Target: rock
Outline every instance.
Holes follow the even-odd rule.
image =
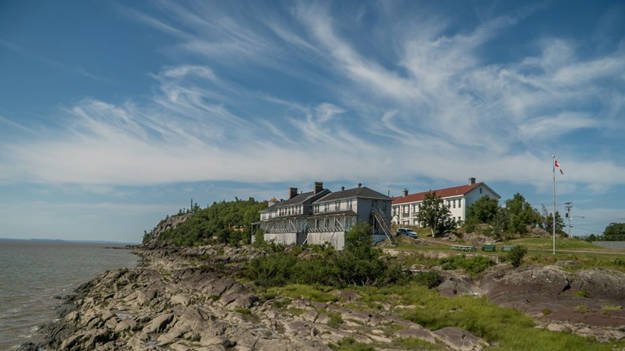
[[[160,347],[171,343],[184,334],[186,330],[183,328],[179,328],[181,327],[174,326],[174,327],[170,329],[167,333],[163,334],[157,338],[157,341]]]
[[[436,338],[432,332],[420,326],[416,327],[412,327],[398,331],[397,335],[402,338],[415,338],[423,340],[432,343],[436,343]]]
[[[569,274],[557,266],[529,266],[527,267],[522,267],[517,270],[509,270],[505,271],[498,267],[493,267],[493,269],[487,271],[482,279],[481,287],[491,299],[497,301],[501,299],[507,300],[523,296],[537,295],[542,296],[556,297],[563,292],[571,288]]]
[[[471,276],[463,274],[458,274],[458,273],[446,271],[444,274],[444,280],[437,288],[440,294],[447,297],[452,297],[458,295],[477,295],[476,289],[472,280]]]
[[[170,298],[171,303],[176,304],[180,304],[184,306],[187,306],[189,301],[189,297],[185,295],[181,294],[176,294]]]
[[[452,349],[458,351],[478,351],[489,345],[485,341],[464,330],[453,327],[446,327],[433,332],[437,339],[445,344]]]
[[[146,333],[160,332],[163,331],[172,320],[173,318],[173,314],[169,313],[158,316],[158,317],[155,318],[143,328],[143,332]]]
[[[551,323],[547,325],[546,329],[555,332],[570,332],[570,328],[569,328],[565,325],[558,323]]]
[[[35,344],[31,342],[27,342],[20,345],[20,347],[15,351],[38,351],[40,350],[38,346]]]
[[[135,321],[131,319],[127,319],[117,323],[114,330],[117,333],[134,330],[136,326],[136,321]]]
[[[572,284],[572,290],[579,291],[584,291],[588,293],[591,298],[600,298],[611,299],[619,301],[625,301],[625,273],[613,270],[600,268],[594,268],[592,269],[584,270],[577,272],[576,276]]]

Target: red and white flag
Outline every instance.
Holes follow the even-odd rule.
[[[559,168],[558,169],[562,176],[563,174],[564,176],[564,172],[559,163],[557,159],[554,159],[554,164],[555,168]]]

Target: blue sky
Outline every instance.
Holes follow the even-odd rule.
[[[319,179],[332,189],[361,182],[384,193],[398,194],[405,186],[412,192],[461,184],[472,176],[488,183],[506,199],[519,191],[536,207],[551,204],[551,154],[556,152],[567,175],[558,177],[558,203],[574,201],[575,233],[601,232],[610,221],[625,221],[625,26],[625,4],[617,1],[559,1],[532,3],[499,1],[259,2],[115,2],[93,1],[39,2],[0,1],[0,237],[135,241],[160,218],[188,205],[190,197],[202,205],[223,199],[285,197],[289,185],[307,189]]]

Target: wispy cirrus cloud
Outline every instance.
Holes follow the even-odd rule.
[[[552,141],[568,133],[591,128],[598,131],[623,112],[625,59],[619,48],[598,57],[581,54],[572,42],[548,37],[536,40],[530,53],[501,61],[489,60],[483,53],[499,34],[520,24],[528,13],[492,17],[469,28],[450,29],[450,21],[426,21],[415,27],[392,6],[379,13],[364,7],[363,15],[382,16],[379,22],[386,25],[370,34],[364,23],[358,29],[374,40],[380,40],[379,32],[403,33],[392,37],[392,44],[380,41],[365,45],[340,23],[346,15],[329,7],[299,3],[279,13],[265,8],[252,9],[261,15],[232,16],[231,10],[200,4],[186,6],[164,2],[159,10],[149,14],[122,7],[126,16],[173,37],[177,41],[168,49],[197,63],[182,62],[152,73],[155,91],[146,102],[131,99],[118,105],[91,96],[66,109],[67,128],[54,137],[4,145],[10,162],[17,170],[4,178],[20,177],[34,181],[118,184],[146,184],[225,179],[252,182],[321,179],[368,179],[391,183],[418,176],[457,181],[474,174],[485,180],[505,180],[539,185],[549,178]],[[625,168],[607,156],[590,161],[576,158],[573,153],[559,155],[566,160],[571,182],[596,186],[609,186],[625,182]],[[286,89],[268,84],[278,76],[289,82]],[[370,48],[377,44],[390,49],[385,56]],[[603,173],[588,171],[594,167],[610,170]],[[609,87],[602,82],[612,80]]]

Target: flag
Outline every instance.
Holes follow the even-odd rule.
[[[554,166],[558,169],[562,176],[563,174],[564,176],[564,172],[559,163],[557,159],[554,159]]]

